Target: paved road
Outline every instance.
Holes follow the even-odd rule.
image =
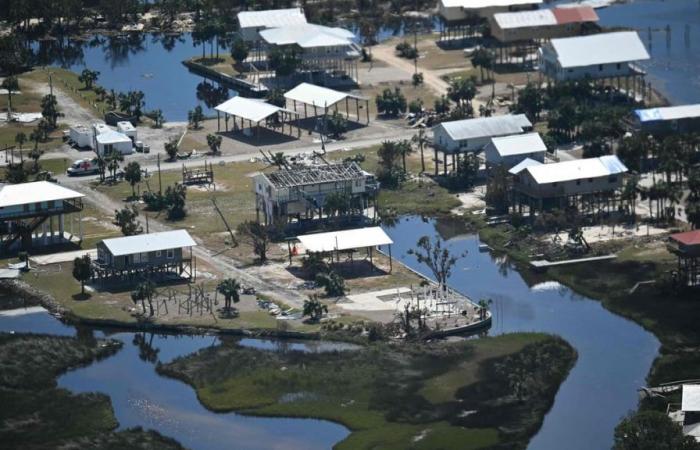
[[[411,129],[396,129],[387,129],[386,133],[381,135],[364,139],[357,139],[350,141],[340,141],[326,144],[326,151],[345,150],[343,149],[351,150],[365,148],[376,145],[388,140],[409,139],[417,132]],[[241,154],[203,157],[199,158],[172,162],[161,161],[161,170],[175,170],[180,168],[182,163],[186,163],[188,167],[194,167],[203,166],[205,162],[216,164],[220,162],[228,163],[233,162],[246,161],[252,158],[260,157],[260,151],[255,151]],[[56,176],[62,184],[71,185],[77,185],[99,178],[99,175],[94,175],[75,177],[69,177],[65,174],[61,174]],[[274,149],[288,155],[293,155],[301,153],[310,153],[313,151],[320,151],[320,144],[313,144],[302,147],[295,147],[282,150]],[[147,163],[142,162],[142,169],[152,172],[157,170],[157,164],[150,161]]]

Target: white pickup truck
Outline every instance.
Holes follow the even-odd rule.
[[[88,175],[95,174],[99,173],[99,167],[97,159],[82,159],[74,162],[67,170],[67,175],[70,176]]]

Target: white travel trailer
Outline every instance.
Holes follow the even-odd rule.
[[[117,123],[117,131],[127,136],[131,139],[134,144],[137,139],[137,131],[130,121],[121,121]]]

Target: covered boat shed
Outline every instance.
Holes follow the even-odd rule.
[[[248,122],[248,134],[252,135],[253,126],[255,129],[255,135],[259,138],[260,127],[260,123],[276,117],[280,120],[282,132],[284,132],[285,124],[289,124],[289,134],[292,135],[292,122],[291,117],[299,115],[294,111],[273,105],[257,99],[253,99],[236,96],[215,107],[217,111],[217,129],[221,132],[220,121],[220,113],[224,113],[225,117],[225,131],[229,132],[228,125],[229,117],[233,117],[233,127],[232,131],[239,129],[246,134],[245,122]],[[301,129],[297,126],[297,138],[301,133]],[[239,127],[237,119],[240,119],[240,127]]]
[[[308,83],[301,83],[283,95],[287,100],[292,102],[292,109],[297,112],[297,103],[303,104],[304,112],[304,118],[308,118],[308,106],[312,107],[314,116],[317,116],[320,107],[324,112],[332,108],[338,112],[338,104],[344,101],[346,117],[350,118],[350,100],[354,100],[357,122],[361,122],[360,113],[360,103],[364,104],[366,115],[366,122],[368,125],[370,120],[369,111],[369,99],[344,92]]]
[[[352,261],[352,252],[359,249],[367,249],[367,255],[373,265],[373,249],[380,246],[387,245],[388,249],[390,266],[390,272],[393,268],[391,254],[391,246],[394,242],[385,232],[381,227],[366,227],[356,229],[310,234],[297,236],[297,239],[301,244],[307,253],[314,253],[329,254],[332,262],[334,253],[336,262],[340,262],[339,252],[348,252]],[[289,256],[290,264],[296,247],[292,247],[289,242]]]

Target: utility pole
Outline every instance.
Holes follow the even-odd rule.
[[[50,95],[53,96],[53,92],[52,77],[52,72],[49,72],[48,77],[49,79]]]
[[[160,158],[160,154],[158,154],[157,157],[158,178],[159,184],[159,193],[162,197],[162,186],[161,171]]]

